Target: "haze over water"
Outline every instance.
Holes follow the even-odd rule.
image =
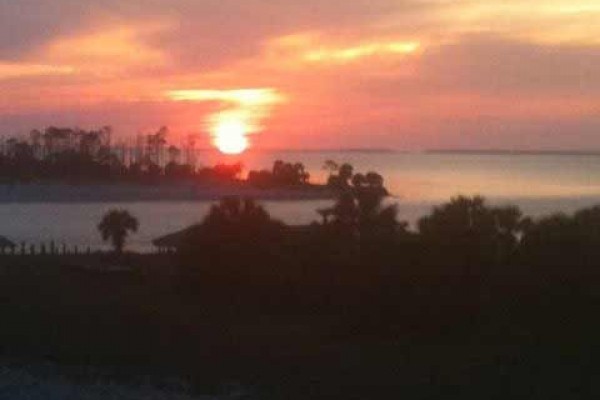
[[[357,172],[377,171],[385,177],[386,185],[400,206],[399,218],[414,224],[419,217],[429,212],[432,206],[448,200],[454,195],[483,195],[495,203],[511,203],[519,205],[527,215],[537,216],[555,212],[571,212],[576,209],[600,203],[600,155],[568,155],[532,154],[516,155],[436,154],[360,151],[343,152],[327,151],[273,151],[269,152],[250,152],[236,158],[213,152],[201,152],[201,165],[213,165],[218,162],[243,162],[245,170],[269,168],[276,159],[304,163],[310,173],[312,182],[325,182],[328,173],[321,168],[326,159],[353,164]],[[141,224],[139,233],[131,237],[130,248],[141,251],[151,251],[151,239],[183,228],[201,220],[210,207],[210,202],[174,201],[103,203],[40,203],[9,203],[0,205],[0,218],[4,224],[4,232],[17,242],[37,243],[53,240],[58,244],[66,243],[84,248],[105,248],[96,230],[96,226],[102,215],[111,208],[120,207],[126,208],[139,218]],[[322,200],[305,201],[265,201],[267,208],[274,216],[292,224],[306,224],[318,219],[315,209],[330,205],[332,201]]]

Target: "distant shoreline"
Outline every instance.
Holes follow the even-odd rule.
[[[425,154],[446,154],[469,155],[538,155],[561,156],[600,156],[600,151],[568,150],[519,150],[497,149],[428,149],[423,152]]]
[[[244,183],[234,184],[216,184],[212,185],[204,184],[132,184],[126,183],[104,184],[85,184],[43,183],[23,184],[19,183],[14,185],[6,184],[0,184],[0,204],[21,203],[74,203],[97,202],[152,202],[175,201],[214,201],[230,196],[250,197],[260,200],[280,201],[303,200],[324,200],[334,198],[334,193],[323,185],[262,189],[249,186]]]
[[[267,148],[253,150],[260,153],[361,153],[402,154],[453,154],[476,155],[553,155],[576,156],[600,156],[600,149],[596,150],[550,150],[500,149],[464,149],[458,148],[454,149],[450,148],[446,149],[411,149],[389,148],[328,148],[288,149]],[[201,152],[212,152],[212,149],[202,149]]]

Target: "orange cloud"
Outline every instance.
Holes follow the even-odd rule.
[[[289,66],[298,65],[298,62],[343,64],[371,58],[377,56],[383,56],[392,57],[402,55],[408,55],[418,52],[422,47],[422,43],[417,40],[405,40],[378,38],[357,41],[350,38],[343,40],[333,40],[317,33],[307,32],[287,35],[268,41],[263,56],[264,60]]]
[[[542,44],[557,44],[568,43],[581,45],[600,44],[600,26],[597,22],[600,18],[600,5],[590,0],[489,0],[487,1],[449,3],[440,7],[437,11],[438,23],[445,28],[445,38],[453,37],[457,34],[485,32],[489,34],[499,35]]]
[[[0,80],[10,79],[14,78],[33,77],[61,75],[69,75],[75,73],[75,68],[70,66],[62,65],[36,64],[23,63],[0,63]]]
[[[421,46],[419,42],[415,41],[391,41],[389,42],[377,42],[365,43],[347,47],[335,48],[321,48],[317,50],[308,51],[304,56],[304,59],[311,62],[333,62],[338,63],[351,62],[360,59],[380,55],[403,55],[415,53]]]
[[[167,96],[174,101],[218,101],[227,102],[249,107],[256,106],[261,106],[274,104],[282,101],[284,96],[275,89],[271,88],[259,88],[257,89],[214,90],[198,90],[194,89],[188,90],[172,90],[167,92]]]
[[[149,68],[166,65],[169,59],[167,54],[162,50],[145,43],[144,38],[167,28],[167,24],[151,24],[147,24],[105,27],[101,30],[81,34],[71,37],[61,37],[49,43],[35,56],[39,59],[52,64],[73,66],[71,68],[83,74],[90,74],[94,76],[107,76],[114,75],[138,68]]]
[[[457,133],[463,128],[484,131],[498,121],[504,126],[530,119],[538,132],[554,128],[560,121],[588,121],[564,132],[595,132],[591,134],[573,134],[572,142],[598,143],[598,71],[600,46],[600,5],[594,0],[381,0],[281,1],[247,0],[150,2],[143,6],[116,0],[97,2],[62,0],[38,0],[34,2],[10,2],[2,9],[7,23],[0,26],[0,115],[0,128],[16,126],[6,115],[21,113],[23,126],[32,126],[30,116],[41,115],[48,124],[88,115],[97,123],[127,126],[126,134],[153,124],[167,124],[183,131],[195,130],[203,120],[209,129],[220,121],[242,121],[250,130],[286,132],[279,136],[263,135],[252,137],[256,140],[278,140],[285,146],[295,134],[297,146],[306,146],[306,135],[314,135],[313,146],[344,144],[353,137],[370,143],[378,132],[398,144],[425,142],[423,125],[443,136],[454,127]],[[172,88],[255,88],[227,90],[171,90]],[[514,128],[518,142],[523,130]]]

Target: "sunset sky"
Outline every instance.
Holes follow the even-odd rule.
[[[211,130],[222,121],[243,121],[255,148],[315,148],[366,147],[408,149],[451,147],[528,149],[600,149],[600,0],[143,0],[0,0],[0,133],[6,136],[50,125],[91,127],[110,124],[120,137],[130,137],[168,125],[175,136],[198,132],[207,143]]]

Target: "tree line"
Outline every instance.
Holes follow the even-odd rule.
[[[288,261],[319,265],[377,265],[388,268],[400,264],[415,267],[459,267],[467,275],[485,273],[485,269],[514,265],[556,267],[596,267],[600,259],[600,206],[583,209],[572,215],[559,213],[535,219],[525,216],[517,206],[491,206],[484,198],[459,196],[433,209],[431,213],[419,219],[416,229],[411,231],[406,222],[397,219],[398,209],[396,204],[386,205],[383,197],[369,189],[354,189],[343,194],[331,208],[318,210],[324,219],[305,227],[288,226],[270,216],[262,206],[251,199],[229,198],[214,206],[204,221],[190,230],[177,247],[177,251],[185,258],[188,265],[211,263],[216,259],[232,266],[253,263],[248,260],[269,260],[279,262],[283,267]]]
[[[165,126],[153,133],[138,136],[135,146],[115,145],[112,140],[112,129],[108,126],[97,129],[87,130],[72,128],[49,127],[41,131],[33,129],[28,139],[13,137],[0,143],[0,182],[15,183],[23,183],[40,181],[79,182],[114,182],[118,181],[147,183],[174,182],[228,182],[241,181],[243,166],[239,163],[197,167],[198,162],[194,139],[190,137],[185,145],[179,147],[168,143],[169,131]],[[248,182],[253,186],[260,188],[307,185],[310,176],[302,163],[290,163],[279,160],[273,164],[272,170],[249,171]]]
[[[410,229],[408,223],[398,218],[398,206],[388,201],[383,178],[364,179],[351,173],[332,207],[316,210],[321,219],[306,226],[290,226],[272,217],[264,207],[251,198],[229,197],[214,205],[203,221],[186,229],[169,247],[175,250],[181,262],[187,266],[219,264],[223,267],[237,270],[244,265],[277,264],[284,268],[288,265],[375,265],[391,267],[400,263],[414,267],[453,267],[462,268],[466,275],[484,273],[485,269],[513,265],[542,266],[596,266],[600,258],[600,206],[583,209],[571,215],[559,213],[539,218],[528,217],[516,206],[493,206],[480,196],[470,197],[458,196],[434,208],[431,213],[420,218],[415,229]],[[126,212],[112,212],[100,226],[104,239],[112,237],[116,248],[120,253],[128,230],[137,230],[137,221]]]

